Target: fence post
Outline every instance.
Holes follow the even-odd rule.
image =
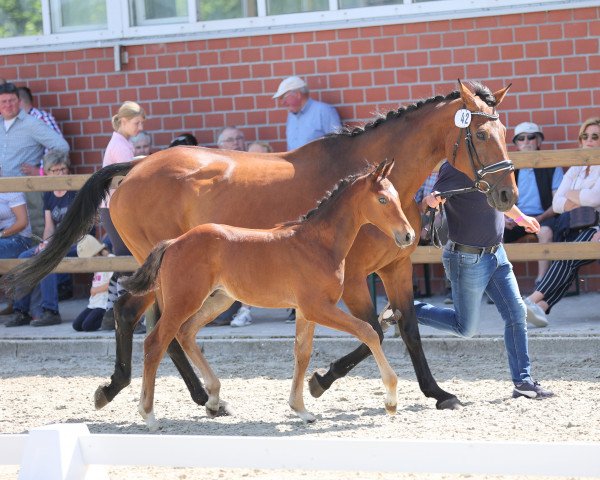
[[[19,480],[37,480],[41,479],[52,480],[109,480],[104,468],[90,467],[86,465],[80,448],[79,437],[90,435],[86,424],[55,424],[37,428],[31,430],[26,441],[20,467]]]

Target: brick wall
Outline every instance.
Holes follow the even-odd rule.
[[[501,107],[501,119],[509,128],[526,119],[540,123],[546,136],[545,148],[573,148],[581,120],[600,113],[600,7],[490,17],[262,36],[152,44],[125,47],[129,59],[122,72],[114,72],[113,48],[31,54],[5,54],[0,57],[0,76],[31,87],[39,105],[54,112],[73,149],[72,159],[78,173],[92,172],[101,164],[102,151],[112,132],[109,118],[124,100],[137,100],[150,115],[145,127],[153,132],[155,148],[164,148],[175,135],[189,130],[205,145],[213,145],[219,129],[225,125],[242,126],[248,140],[270,141],[276,150],[283,150],[286,114],[271,98],[281,78],[295,73],[306,78],[315,97],[336,105],[345,123],[356,124],[372,118],[374,112],[388,110],[399,105],[456,89],[456,78],[480,80],[494,90],[512,82],[513,88]]]

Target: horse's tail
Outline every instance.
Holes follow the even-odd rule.
[[[0,288],[4,289],[7,295],[14,298],[18,298],[28,292],[58,265],[67,253],[72,244],[78,241],[81,237],[89,232],[95,221],[98,208],[107,195],[114,177],[126,175],[139,161],[109,165],[97,171],[87,180],[74,199],[65,216],[56,229],[46,248],[29,260],[14,268],[4,275],[0,281]]]
[[[151,252],[141,267],[140,267],[130,276],[121,282],[124,289],[134,295],[142,295],[153,291],[156,287],[156,283],[164,255],[166,250],[175,240],[166,240],[160,242]]]

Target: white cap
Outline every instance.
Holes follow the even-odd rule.
[[[276,93],[272,98],[276,99],[282,96],[286,93],[290,91],[300,89],[307,86],[306,85],[305,81],[301,78],[297,76],[290,76],[285,79],[280,83]]]
[[[84,258],[93,257],[107,247],[93,236],[88,234],[83,237],[77,244],[77,253],[78,257]]]
[[[542,140],[544,140],[544,136],[537,124],[530,122],[523,122],[518,124],[515,130],[513,139],[513,143],[517,142],[516,141],[516,137],[523,133],[536,133],[540,135]]]

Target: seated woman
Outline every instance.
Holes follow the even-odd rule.
[[[21,192],[8,192],[4,193],[0,193],[0,258],[4,259],[17,258],[21,253],[29,248],[32,244],[31,231],[26,204],[25,194]]]
[[[565,294],[573,281],[578,270],[581,266],[591,263],[596,260],[566,260],[554,261],[547,272],[541,280],[536,289],[525,301],[527,308],[528,321],[538,326],[544,326],[548,324],[547,314],[551,309]],[[567,171],[553,200],[553,208],[556,213],[565,213],[582,206],[591,206],[600,212],[600,166],[573,166]],[[582,125],[579,132],[579,141],[581,148],[600,148],[600,117],[587,119]],[[599,227],[597,225],[577,230],[568,232],[565,241],[579,242],[600,241]]]
[[[62,322],[59,312],[58,303],[58,274],[49,274],[40,282],[39,286],[41,293],[41,316],[33,321],[32,314],[39,305],[32,305],[32,295],[30,294],[16,300],[13,305],[14,313],[12,317],[5,325],[11,327],[26,325],[43,326],[58,324]],[[18,258],[29,258],[35,255],[45,248],[47,242],[54,233],[57,226],[64,217],[77,192],[64,190],[60,191],[55,191],[43,193],[44,217],[43,241],[37,246],[21,252]],[[43,163],[45,174],[50,176],[65,175],[69,174],[70,162],[67,152],[50,151],[44,156]],[[76,256],[76,246],[73,246],[66,256]]]

